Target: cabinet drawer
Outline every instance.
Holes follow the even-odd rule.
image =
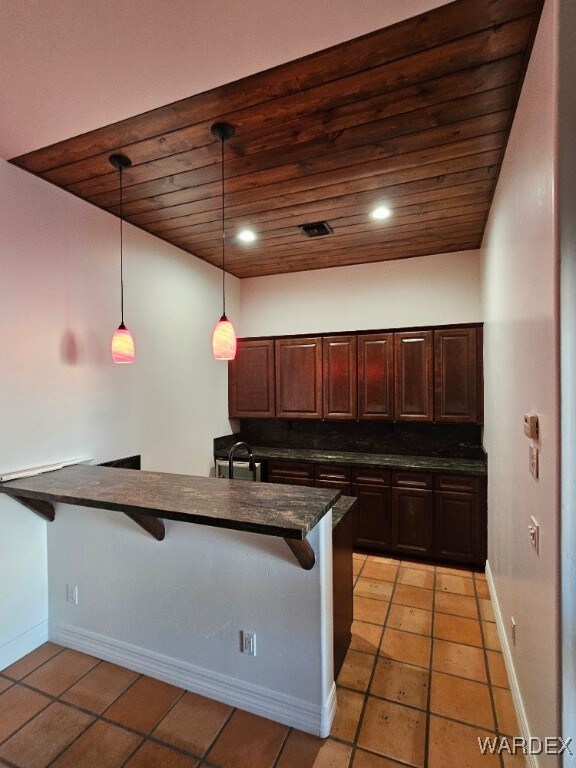
[[[451,475],[435,475],[435,489],[442,491],[449,491],[467,493],[478,493],[480,489],[480,478],[478,477]]]
[[[351,489],[351,485],[349,482],[338,480],[332,480],[326,479],[322,480],[316,479],[314,482],[314,486],[320,488],[327,488],[331,489],[340,490],[344,496],[348,496],[352,495]]]
[[[350,481],[351,472],[349,467],[340,465],[322,464],[317,464],[315,467],[315,477],[317,481],[324,480],[346,482]]]
[[[392,473],[392,485],[397,487],[412,488],[416,488],[430,490],[433,488],[433,475],[431,474],[408,471],[397,471]]]
[[[352,474],[354,483],[370,485],[383,485],[388,486],[390,483],[390,471],[388,470],[375,468],[359,468],[353,470]]]
[[[269,461],[268,466],[268,479],[274,483],[274,478],[293,479],[314,480],[314,466],[310,464],[294,462],[276,461]]]

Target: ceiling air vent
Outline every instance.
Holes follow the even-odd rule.
[[[332,230],[328,223],[324,221],[319,222],[309,223],[300,225],[299,224],[299,229],[306,235],[311,238],[324,236],[332,234]]]

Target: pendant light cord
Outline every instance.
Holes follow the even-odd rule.
[[[124,295],[123,272],[123,169],[121,165],[119,169],[120,177],[120,268],[121,276],[120,274],[121,290],[121,324],[124,325]]]
[[[223,316],[226,316],[225,297],[225,185],[224,162],[224,137],[221,138],[221,175],[222,197],[221,213],[222,223],[222,284],[223,306]]]

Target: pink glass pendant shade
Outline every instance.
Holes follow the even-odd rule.
[[[224,360],[233,360],[236,355],[237,344],[235,331],[231,322],[227,319],[226,315],[222,315],[214,330],[212,342],[213,355],[215,359]]]
[[[133,338],[131,333],[122,322],[114,333],[111,342],[111,354],[113,362],[117,364],[130,364],[134,362],[135,356],[135,347]]]

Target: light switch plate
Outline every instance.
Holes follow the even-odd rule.
[[[537,447],[533,445],[529,447],[529,469],[532,476],[537,481],[539,474],[539,452]]]
[[[530,522],[528,527],[531,543],[535,550],[538,555],[539,553],[539,524],[537,520],[531,515]]]

